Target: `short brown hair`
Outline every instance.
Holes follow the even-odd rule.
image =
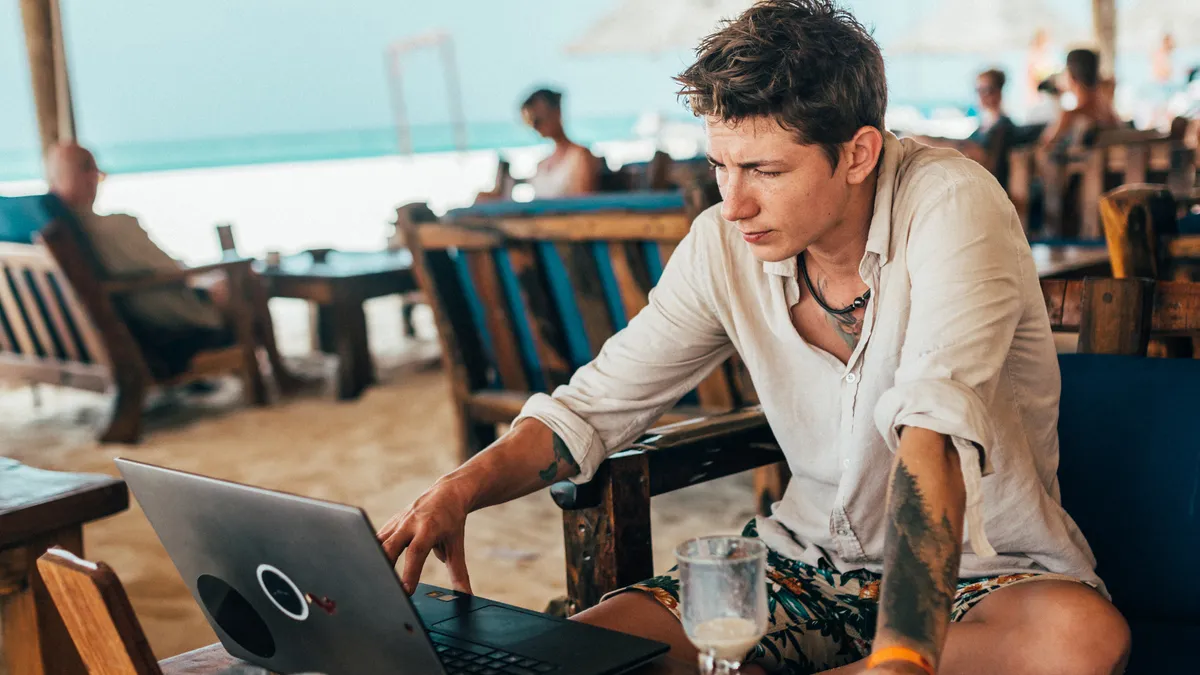
[[[821,145],[835,170],[839,162],[839,145],[850,140],[859,129],[868,126],[883,130],[887,101],[886,75],[881,50],[866,28],[851,13],[828,0],[762,0],[703,40],[697,48],[697,60],[675,79],[682,85],[679,93],[696,116],[714,116],[730,123],[756,116],[771,116],[784,128],[795,132],[800,143]]]
[[[993,68],[980,73],[979,77],[987,78],[989,81],[991,86],[997,91],[1002,91],[1007,81],[1006,74],[1001,70]]]
[[[1097,52],[1089,49],[1075,49],[1068,53],[1066,59],[1066,69],[1073,80],[1085,88],[1090,89],[1096,88],[1099,84],[1100,77],[1099,66],[1099,56]]]

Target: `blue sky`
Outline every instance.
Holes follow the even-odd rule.
[[[382,50],[391,41],[433,29],[449,29],[456,39],[466,110],[470,121],[515,120],[515,103],[535,84],[546,83],[567,88],[567,115],[609,116],[632,115],[645,110],[680,111],[670,78],[686,63],[687,52],[658,56],[567,57],[562,47],[613,6],[617,0],[203,0],[61,0],[81,139],[105,145],[131,142],[236,137],[260,134],[385,128],[391,125]],[[0,131],[0,152],[37,146],[17,1],[0,0]],[[889,65],[894,97],[939,95],[969,99],[976,61],[960,59]],[[935,0],[859,0],[849,3],[885,45],[911,25],[920,9],[936,6]],[[406,90],[415,122],[442,122],[446,117],[439,74],[429,58],[413,61]],[[1060,0],[1056,4],[1069,16],[1086,22],[1090,1]]]

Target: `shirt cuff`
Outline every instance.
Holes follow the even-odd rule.
[[[896,385],[882,395],[875,409],[876,426],[891,451],[895,452],[899,446],[901,428],[911,426],[930,430],[949,437],[959,455],[966,496],[965,520],[966,538],[975,554],[982,557],[996,556],[996,552],[987,539],[982,516],[982,477],[991,474],[993,470],[989,455],[994,439],[994,431],[983,400],[967,385],[948,379],[928,379]]]
[[[559,401],[544,393],[537,393],[530,397],[513,423],[513,427],[526,418],[535,419],[543,423],[564,442],[580,470],[579,474],[568,480],[579,484],[589,482],[608,455],[599,435],[594,428]]]

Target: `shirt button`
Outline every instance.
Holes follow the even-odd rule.
[[[845,381],[852,384],[856,382],[858,378],[856,374],[852,372],[845,376]]]

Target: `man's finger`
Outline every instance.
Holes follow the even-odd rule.
[[[470,581],[466,562],[464,540],[460,537],[447,548],[445,562],[449,571],[452,587],[456,591],[468,594],[472,593]]]
[[[390,562],[395,565],[399,557],[410,544],[414,536],[408,531],[402,530],[393,532],[386,538],[381,540],[381,544]]]
[[[419,583],[424,564],[432,548],[430,544],[423,540],[414,539],[407,548],[401,580],[406,591],[411,595],[415,592],[417,584]]]

